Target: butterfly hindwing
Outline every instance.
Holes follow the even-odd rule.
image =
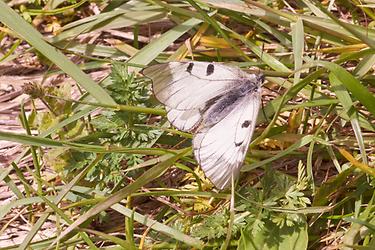
[[[242,98],[228,114],[220,121],[211,127],[205,127],[197,131],[193,139],[194,153],[195,157],[208,178],[220,189],[227,187],[231,180],[232,173],[237,178],[243,162],[254,130],[260,103],[260,96],[257,91]]]
[[[184,131],[190,131],[197,127],[198,126],[200,122],[202,117],[199,109],[179,110],[166,107],[167,113],[167,117],[171,124],[177,128],[178,129]]]

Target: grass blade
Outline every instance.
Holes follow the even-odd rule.
[[[115,104],[114,100],[109,96],[107,92],[94,82],[93,80],[80,70],[81,69],[59,51],[45,41],[42,35],[37,31],[28,23],[2,1],[0,1],[0,21],[15,31],[37,50],[66,73],[72,77],[81,86],[100,103],[109,104]]]
[[[93,207],[82,216],[80,217],[72,224],[59,235],[52,245],[52,246],[62,239],[80,225],[93,216],[119,202],[136,191],[141,187],[145,185],[151,181],[156,178],[166,170],[176,161],[182,157],[186,154],[192,150],[189,148],[184,150],[180,153],[176,155],[172,155],[169,159],[156,165],[152,168],[142,174],[136,181],[115,193],[104,201],[100,203]]]

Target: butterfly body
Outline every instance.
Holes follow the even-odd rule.
[[[193,141],[194,155],[206,175],[218,188],[223,189],[229,185],[232,175],[238,175],[253,133],[260,104],[260,97],[261,85],[264,79],[262,75],[249,74],[237,68],[228,66],[218,63],[194,62],[173,62],[165,64],[160,64],[146,68],[143,73],[152,79],[154,93],[157,99],[166,106],[168,120],[177,128],[183,131],[190,131],[194,133]]]
[[[230,111],[250,93],[256,93],[258,90],[258,86],[250,81],[245,79],[238,80],[237,84],[239,85],[228,91],[207,103],[205,113],[207,114],[203,121],[206,126],[211,126],[222,120],[226,116],[230,113]]]

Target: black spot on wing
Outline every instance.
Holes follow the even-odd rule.
[[[212,64],[208,64],[206,71],[206,75],[208,76],[212,74],[213,72],[214,74],[214,65]]]
[[[191,73],[194,65],[194,63],[190,62],[188,65],[187,69],[185,70],[189,73]]]
[[[246,120],[242,123],[241,127],[243,128],[247,128],[251,125],[251,121],[247,120]]]
[[[235,146],[238,147],[242,145],[243,141],[236,143],[235,141]]]

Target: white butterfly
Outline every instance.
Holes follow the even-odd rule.
[[[153,90],[157,99],[166,106],[168,120],[180,131],[194,131],[193,144],[195,157],[206,175],[218,189],[222,189],[230,185],[232,173],[237,178],[246,154],[255,126],[261,99],[260,91],[264,78],[261,74],[249,74],[237,68],[228,66],[218,63],[196,62],[171,62],[164,64],[154,65],[143,70],[143,73],[153,81]]]

